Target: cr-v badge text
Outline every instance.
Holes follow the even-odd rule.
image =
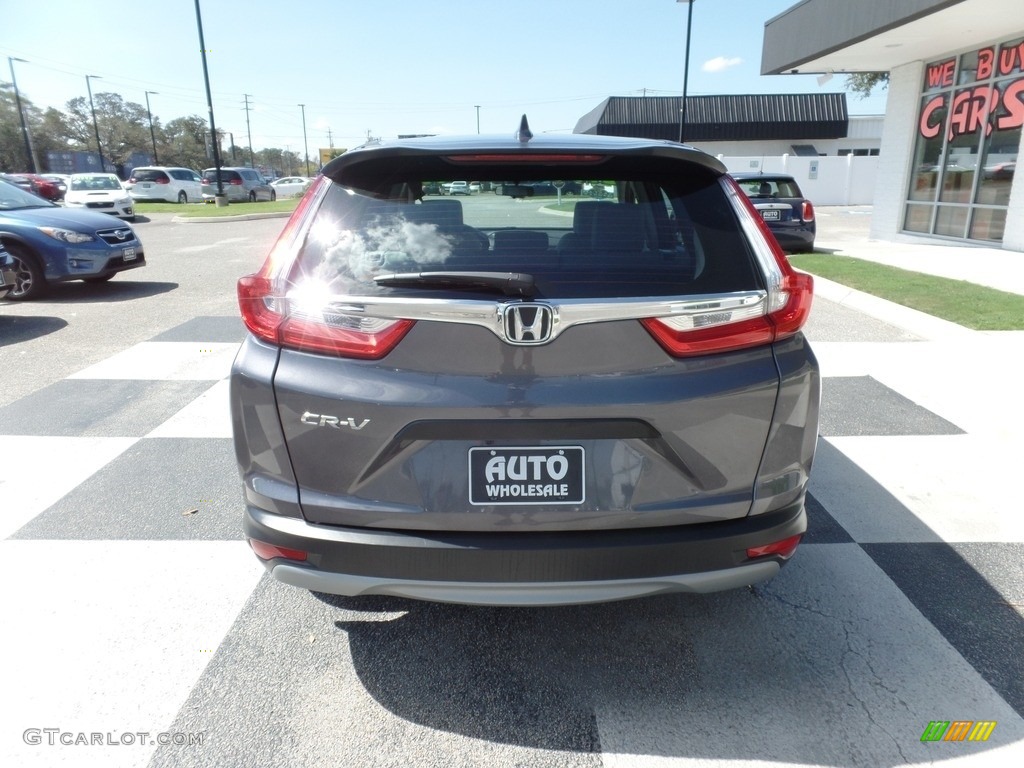
[[[340,418],[335,416],[323,414],[318,414],[307,411],[305,411],[300,419],[301,422],[308,425],[321,427],[328,426],[337,429],[345,427],[355,430],[360,430],[368,424],[371,419],[363,419],[358,425],[354,418]]]

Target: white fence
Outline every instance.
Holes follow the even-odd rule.
[[[805,196],[817,206],[840,205],[872,205],[879,156],[828,156],[810,157],[784,154],[780,156],[756,156],[744,157],[719,155],[718,159],[724,163],[730,172],[779,172],[793,175]]]

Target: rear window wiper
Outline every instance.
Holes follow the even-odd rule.
[[[498,292],[511,296],[532,296],[535,289],[535,281],[533,276],[529,274],[504,272],[479,272],[437,271],[435,272],[403,273],[384,274],[375,276],[374,280],[378,285],[392,287],[452,288],[459,289],[481,289]]]

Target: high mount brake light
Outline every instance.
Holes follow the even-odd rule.
[[[451,155],[444,157],[448,162],[456,164],[556,164],[585,164],[590,165],[602,162],[608,158],[604,155],[594,154],[564,154],[542,153],[516,153],[471,154],[463,155]]]
[[[757,316],[751,317],[751,312],[722,312],[708,319],[702,328],[684,327],[674,318],[651,318],[641,321],[644,326],[667,352],[677,358],[731,351],[763,345],[792,336],[802,328],[810,312],[813,295],[813,277],[794,270],[773,236],[748,198],[730,177],[725,182],[727,191],[760,265],[768,288],[766,297]]]

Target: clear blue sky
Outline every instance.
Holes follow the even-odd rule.
[[[250,94],[252,146],[288,147],[301,153],[303,137],[300,103],[304,103],[310,153],[327,144],[329,127],[336,147],[354,147],[368,136],[392,137],[401,133],[476,133],[478,104],[481,132],[512,133],[524,111],[535,131],[571,131],[580,117],[611,95],[677,95],[682,93],[687,4],[668,0],[228,0],[200,0],[217,128],[233,133],[237,145],[246,144],[245,94]],[[193,0],[0,0],[0,55],[27,59],[14,65],[20,92],[38,106],[62,108],[69,99],[86,95],[85,75],[97,75],[92,92],[112,91],[143,106],[147,89],[153,114],[164,122],[186,115],[208,116]],[[760,76],[763,23],[795,4],[798,0],[695,0],[688,89],[689,95],[841,91],[845,80],[839,76],[821,88],[813,76]],[[851,114],[881,114],[885,104],[884,93],[866,100],[848,95]],[[2,62],[0,81],[11,78],[6,60]]]

